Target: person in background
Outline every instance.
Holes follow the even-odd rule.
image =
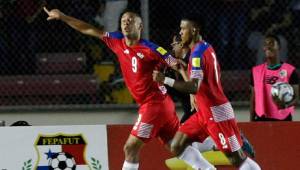
[[[190,95],[185,93],[183,93],[175,89],[168,86],[166,86],[168,94],[175,100],[179,101],[181,105],[183,110],[183,114],[180,120],[180,123],[184,123],[195,111],[191,106],[190,99]],[[180,42],[180,38],[176,35],[173,37],[173,41],[171,45],[172,46],[172,50],[173,56],[174,56],[183,63],[186,67],[189,60],[190,50],[187,46],[185,46]],[[166,67],[163,72],[168,76],[173,78],[177,80],[183,80],[182,76],[179,73],[174,70],[170,68]]]
[[[299,79],[297,74],[296,69],[293,65],[280,61],[280,57],[279,52],[281,46],[279,37],[272,34],[270,34],[265,36],[263,48],[265,55],[266,62],[264,63],[253,67],[251,71],[251,80],[250,87],[251,91],[250,106],[250,121],[275,121],[277,120],[292,121],[292,114],[294,114],[294,107],[297,103],[299,91],[298,82],[299,84]],[[291,84],[294,90],[295,97],[290,103],[286,104],[282,102],[278,99],[273,99],[271,93],[271,86],[277,82],[285,82]]]
[[[265,37],[263,35],[276,33],[281,42],[280,57],[281,61],[286,61],[288,58],[289,49],[288,48],[289,46],[286,33],[288,32],[288,28],[292,25],[292,19],[290,11],[286,7],[288,4],[283,0],[254,0],[249,2],[250,6],[253,6],[250,12],[249,21],[250,19],[249,26],[249,36],[247,40],[247,45],[251,53],[255,53],[255,65],[262,64],[264,61],[264,52],[262,48]]]

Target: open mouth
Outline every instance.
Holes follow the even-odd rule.
[[[131,31],[130,30],[129,27],[124,27],[124,31],[127,32]]]

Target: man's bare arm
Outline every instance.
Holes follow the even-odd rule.
[[[194,94],[197,92],[199,85],[199,81],[198,79],[194,79],[186,81],[175,81],[175,80],[168,77],[165,77],[164,74],[158,71],[154,70],[153,73],[153,80],[162,84],[165,84],[176,89],[177,90],[183,92],[183,93]]]
[[[70,16],[66,15],[59,10],[57,9],[53,9],[49,11],[46,7],[43,7],[44,11],[48,14],[48,16],[47,20],[60,20],[64,22],[74,29],[84,34],[91,36],[97,37],[102,39],[104,35],[105,34],[103,30],[95,27],[85,22]]]

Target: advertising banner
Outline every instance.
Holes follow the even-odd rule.
[[[70,126],[36,126],[0,127],[0,134],[1,138],[0,143],[0,170],[14,170],[18,169],[27,170],[65,170],[63,169],[72,170],[108,170],[107,132],[105,125],[74,125]]]

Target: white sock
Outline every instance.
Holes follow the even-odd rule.
[[[184,151],[178,158],[182,160],[183,160],[190,165],[195,169],[208,170],[216,170],[216,168],[206,160],[205,159],[197,149],[191,146],[187,146]]]
[[[252,159],[248,158],[247,158],[240,167],[239,170],[261,170],[260,166],[254,161]]]
[[[125,160],[123,164],[122,170],[138,170],[139,164],[140,163],[132,163]]]
[[[216,148],[214,141],[210,138],[212,137],[208,137],[201,143],[197,142],[193,142],[192,145],[193,147],[198,149],[201,153],[206,151],[210,151],[214,150],[215,146]]]

